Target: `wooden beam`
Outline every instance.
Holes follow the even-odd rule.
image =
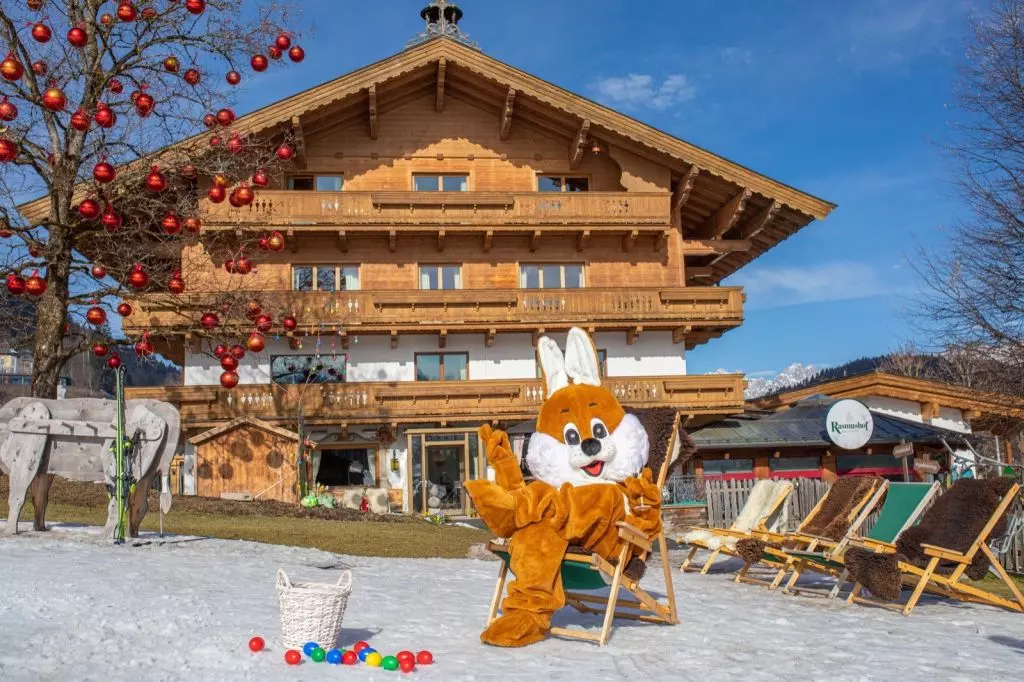
[[[388,236],[389,250],[391,253],[395,253],[397,249],[397,231],[392,229],[393,230],[389,230]]]
[[[295,231],[292,229],[288,229],[286,233],[287,241],[290,247],[291,253],[297,253],[298,249],[298,242],[295,236]]]
[[[757,235],[765,229],[781,208],[781,204],[776,200],[774,200],[766,207],[745,226],[740,236],[743,239],[749,239]]]
[[[714,273],[712,266],[694,266],[686,265],[685,268],[686,279],[704,279],[713,277]]]
[[[446,58],[441,57],[438,62],[435,110],[439,113],[443,112],[445,101],[445,87],[446,65]]]
[[[493,230],[487,230],[484,235],[483,248],[484,252],[489,252],[491,248],[494,234]]]
[[[448,329],[441,329],[439,333],[438,344],[438,349],[445,349],[446,347],[448,335]]]
[[[575,170],[579,165],[582,160],[589,134],[591,123],[590,119],[585,119],[581,122],[579,130],[569,150],[570,169]]]
[[[368,91],[369,99],[369,137],[375,141],[378,137],[378,122],[377,93],[376,84],[371,84]]]
[[[584,251],[590,239],[591,235],[590,230],[582,230],[577,234],[576,247],[577,251],[580,252]]]
[[[622,237],[622,250],[626,252],[630,251],[635,244],[639,234],[639,230],[633,230]]]
[[[664,230],[657,235],[654,241],[654,249],[656,253],[666,249],[672,232],[671,230]]]
[[[530,243],[529,248],[530,252],[536,252],[539,247],[539,242],[541,235],[541,231],[536,230],[531,233],[530,239]]]
[[[337,240],[338,248],[341,252],[346,253],[348,252],[348,247],[347,234],[345,230],[339,230],[337,233]]]
[[[446,232],[445,230],[439,230],[437,237],[437,252],[443,252],[445,246]]]
[[[643,326],[636,326],[627,330],[626,334],[627,336],[627,345],[634,345],[639,337],[643,330]]]
[[[399,339],[398,331],[393,329],[390,334],[390,348],[395,351],[398,347]]]
[[[696,239],[692,240],[684,240],[682,244],[682,252],[686,255],[715,255],[740,251],[748,251],[752,249],[752,244],[750,240],[731,240]]]
[[[510,135],[512,121],[514,108],[514,102],[516,95],[516,90],[510,87],[508,90],[502,115],[499,136],[501,141],[507,141]]]
[[[939,404],[933,401],[921,403],[921,415],[922,419],[925,423],[929,423],[940,414],[940,408]]]
[[[341,341],[342,348],[345,350],[349,350],[349,337],[347,331],[342,330],[339,334]]]
[[[727,231],[734,226],[745,207],[747,201],[751,195],[751,190],[744,188],[731,199],[716,212],[710,216],[701,228],[701,234],[716,239],[721,239]]]
[[[686,337],[692,330],[692,326],[687,325],[674,329],[672,335],[672,344],[678,344],[685,341]]]
[[[306,168],[307,164],[306,159],[306,153],[304,135],[300,118],[294,115],[291,119],[291,129],[295,143],[295,153],[294,157],[296,165],[300,168]]]
[[[531,332],[532,344],[533,347],[536,348],[538,344],[540,337],[546,333],[546,328],[540,327]]]
[[[485,347],[492,347],[495,341],[497,330],[495,329],[488,329],[485,335]]]
[[[687,203],[700,170],[698,166],[692,165],[686,173],[677,184],[672,196],[671,203],[672,214],[671,217],[671,224],[675,227],[681,227],[682,221],[681,214],[681,210]]]

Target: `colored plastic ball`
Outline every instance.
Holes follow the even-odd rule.
[[[412,672],[415,668],[415,661],[407,659],[399,661],[399,666],[400,670],[404,673],[408,673]]]
[[[257,636],[250,639],[248,645],[250,650],[255,653],[262,651],[265,647],[265,642],[263,638]]]
[[[399,652],[396,656],[397,660],[400,662],[404,660],[415,662],[415,655],[412,651],[404,650]]]
[[[333,648],[326,652],[326,662],[330,664],[336,665],[341,664],[342,660],[342,653],[338,648]]]
[[[371,667],[381,667],[382,663],[382,656],[377,652],[369,649],[369,652],[366,656],[364,660],[365,664]]]
[[[350,650],[345,652],[342,656],[342,663],[346,665],[354,665],[358,660],[358,655],[354,651]]]
[[[302,656],[299,651],[292,649],[285,651],[284,657],[285,661],[288,665],[299,665],[301,662]]]
[[[303,647],[302,651],[307,657],[311,656],[314,649],[319,648],[319,644],[312,642],[307,642]]]
[[[326,653],[323,648],[319,647],[315,647],[311,652],[310,657],[314,662],[319,663],[324,662],[326,657]]]
[[[357,654],[358,654],[365,649],[371,648],[367,642],[363,641],[358,641],[353,645],[352,650]]]
[[[418,653],[416,659],[417,663],[423,665],[430,665],[433,661],[433,657],[431,652],[427,650],[423,650]]]
[[[358,657],[360,661],[365,662],[368,655],[372,653],[376,653],[377,651],[367,646],[358,652]]]
[[[397,670],[399,666],[399,662],[395,656],[385,656],[381,661],[381,667],[386,670],[392,671]]]

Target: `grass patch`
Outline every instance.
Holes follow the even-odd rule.
[[[1006,599],[1014,600],[1015,598],[1011,591],[1001,579],[990,573],[979,581],[973,581],[969,579],[964,580],[965,583],[990,592]],[[1010,574],[1010,578],[1014,580],[1020,590],[1024,593],[1024,575]]]
[[[487,541],[492,535],[486,531],[457,527],[436,526],[411,516],[392,515],[376,517],[346,510],[336,510],[335,518],[321,518],[314,515],[319,511],[281,503],[251,503],[205,498],[175,496],[171,512],[164,519],[164,532],[314,548],[348,555],[423,558],[464,558],[472,545]],[[101,486],[54,479],[47,511],[47,520],[102,526],[106,518],[106,494]],[[150,511],[143,524],[143,530],[154,531],[159,529],[157,500],[154,494],[150,501]],[[7,478],[0,475],[0,518],[7,515]],[[29,501],[22,510],[21,520],[31,520],[34,508]],[[318,510],[325,516],[334,510]]]

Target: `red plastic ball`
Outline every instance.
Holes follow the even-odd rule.
[[[423,665],[427,665],[432,664],[433,660],[432,653],[428,650],[423,650],[418,653],[416,659],[417,663]]]
[[[290,649],[285,652],[284,656],[285,662],[289,665],[299,665],[302,660],[302,655],[298,650]]]
[[[367,642],[363,641],[358,641],[353,645],[352,650],[357,654],[363,650],[368,648],[371,646]]]
[[[349,650],[344,653],[342,657],[342,663],[346,665],[355,665],[358,661],[358,655],[355,651]]]
[[[412,651],[404,650],[397,653],[396,657],[399,662],[406,660],[413,662],[415,662],[415,655]]]
[[[265,643],[264,639],[258,636],[249,639],[248,646],[251,651],[255,653],[262,651],[265,647]]]
[[[405,660],[399,660],[399,669],[404,673],[412,673],[415,669],[415,661],[407,659]]]

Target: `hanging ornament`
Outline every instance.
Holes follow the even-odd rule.
[[[257,72],[263,72],[268,68],[269,64],[267,57],[261,54],[256,54],[250,59],[251,68]]]
[[[135,21],[137,17],[137,11],[136,9],[129,0],[121,0],[116,13],[119,20],[126,23]]]
[[[44,250],[40,244],[33,242],[28,247],[29,254],[34,258],[39,258],[43,256]]]
[[[70,123],[72,128],[78,131],[83,132],[88,130],[90,123],[90,119],[87,113],[83,109],[79,109],[71,116]]]
[[[8,53],[2,62],[0,62],[0,74],[6,81],[13,82],[19,80],[24,73],[24,68],[22,64],[12,53]]]
[[[233,259],[230,258],[225,260],[223,266],[226,272],[233,275],[236,271],[235,263]]]
[[[271,316],[266,314],[260,314],[256,320],[256,327],[258,331],[265,333],[270,331],[273,326],[273,320]]]
[[[106,312],[100,306],[93,306],[86,312],[86,320],[93,325],[99,326],[105,323],[107,319]]]
[[[288,55],[292,62],[298,63],[304,60],[305,54],[304,49],[297,45],[292,47],[288,51]]]
[[[221,356],[220,359],[220,365],[224,371],[233,371],[237,369],[239,365],[238,360],[228,353]]]
[[[48,43],[52,36],[52,32],[50,28],[41,22],[32,25],[31,34],[33,39],[40,43]]]
[[[3,96],[0,100],[0,121],[10,122],[16,119],[18,114],[18,110],[14,103],[9,102],[7,96]]]
[[[47,289],[47,282],[38,274],[38,270],[34,270],[31,276],[25,281],[25,291],[29,294],[37,297],[43,295]]]
[[[283,251],[285,244],[284,236],[278,231],[273,231],[268,239],[268,245],[271,251],[278,252]]]
[[[276,37],[275,42],[275,46],[282,51],[288,50],[291,46],[291,40],[289,35],[283,32]]]
[[[215,147],[220,146],[222,140],[218,135],[214,135],[210,137],[209,143],[211,147]]]
[[[172,55],[167,57],[163,62],[163,66],[165,70],[170,73],[178,73],[180,66],[180,62],[177,57]]]
[[[208,191],[208,198],[211,203],[222,203],[226,197],[226,191],[223,187],[213,186]]]
[[[9,293],[16,296],[25,293],[27,287],[26,280],[21,276],[14,274],[9,274],[7,278],[7,289]]]
[[[92,350],[93,354],[97,357],[102,357],[106,356],[109,350],[107,345],[103,343],[97,342],[92,346]]]
[[[17,157],[19,153],[19,147],[12,141],[4,138],[0,138],[0,163],[6,163],[13,162]]]
[[[190,85],[195,86],[199,84],[201,80],[201,75],[199,70],[193,67],[186,70],[183,75],[184,80]]]
[[[107,273],[106,269],[100,264],[94,264],[91,269],[91,275],[97,279],[101,279],[105,277]]]
[[[67,41],[73,46],[77,48],[82,48],[88,43],[88,35],[85,29],[80,26],[75,26],[70,29],[67,34]]]
[[[280,159],[286,161],[292,159],[294,154],[293,149],[287,143],[283,143],[277,148],[276,152],[276,156]]]
[[[140,117],[147,117],[152,113],[155,107],[155,101],[153,97],[143,90],[132,96],[136,111]],[[144,85],[141,87],[145,88],[148,86]]]
[[[262,314],[262,307],[258,301],[251,301],[247,303],[246,316],[249,320],[255,322],[258,317]]]
[[[246,346],[249,351],[255,353],[261,353],[265,348],[265,340],[262,334],[253,332],[248,338],[246,342]]]
[[[236,360],[241,360],[245,357],[246,351],[242,345],[236,344],[230,348],[230,353]]]
[[[122,362],[118,354],[115,352],[112,356],[107,359],[106,363],[108,368],[116,370],[122,366]]]
[[[259,250],[264,251],[269,251],[270,249],[269,242],[268,238],[264,237],[260,237],[258,240],[258,246]]]
[[[116,124],[116,113],[103,102],[97,104],[97,109],[94,115],[94,119],[100,128],[110,128]]]
[[[294,331],[297,327],[297,321],[295,317],[291,315],[282,318],[282,325],[285,330],[289,332]]]
[[[175,295],[179,295],[185,292],[185,283],[181,276],[180,270],[174,270],[168,284],[168,290]]]
[[[145,7],[142,12],[141,15],[144,20],[150,21],[156,18],[157,12],[155,8],[151,7]]]
[[[166,234],[171,235],[177,234],[181,229],[182,225],[180,219],[172,212],[168,212],[161,222],[161,226]]]
[[[54,112],[59,112],[64,110],[67,102],[67,98],[63,91],[52,83],[44,92],[42,98],[42,103],[45,108]]]
[[[149,277],[144,270],[141,263],[136,263],[133,267],[128,277],[130,286],[135,289],[138,290],[144,289],[149,283]]]
[[[260,167],[252,177],[252,183],[254,186],[265,187],[270,184],[270,179],[265,169],[261,168]]]
[[[115,78],[110,80],[107,87],[110,92],[114,94],[122,94],[124,86],[122,82]]]
[[[250,259],[243,255],[235,263],[235,272],[244,275],[251,273],[254,265]]]
[[[187,11],[194,15],[202,14],[206,7],[206,3],[205,0],[186,0],[185,7]]]
[[[245,145],[237,132],[232,134],[227,143],[226,147],[230,153],[237,154],[245,150]]]
[[[190,163],[183,166],[180,171],[181,176],[186,179],[191,180],[195,179],[198,175],[198,171],[195,165]]]
[[[78,205],[78,213],[83,219],[92,220],[100,215],[100,205],[95,199],[87,198]]]
[[[116,176],[116,171],[113,165],[104,160],[99,162],[94,166],[93,175],[94,179],[98,182],[104,184],[112,182]]]
[[[159,193],[167,189],[168,184],[167,179],[160,169],[158,165],[153,165],[151,168],[151,172],[145,177],[145,186],[150,192]]]
[[[227,347],[223,344],[218,344],[214,349],[213,354],[218,360],[226,356],[229,352]]]
[[[240,73],[234,70],[230,70],[226,75],[226,80],[229,85],[235,86],[240,83],[242,78]]]
[[[48,72],[48,68],[46,62],[42,60],[38,60],[33,62],[31,66],[33,73],[40,77],[45,76]]]
[[[117,307],[117,312],[121,317],[126,318],[132,315],[133,311],[132,306],[126,302],[121,302]]]
[[[267,54],[271,59],[278,60],[282,57],[282,51],[276,45],[272,45],[267,48]]]
[[[208,128],[211,129],[217,126],[218,122],[217,118],[213,113],[208,113],[204,115],[203,120],[204,125]]]
[[[242,185],[237,187],[231,192],[230,199],[231,205],[236,208],[249,205],[254,201],[254,192],[246,185]]]
[[[107,27],[112,26],[115,22],[114,16],[109,13],[105,13],[101,16],[100,20],[102,25]]]
[[[226,371],[221,374],[220,379],[220,384],[227,389],[231,389],[237,386],[239,382],[239,377],[237,373],[233,371]]]
[[[45,0],[27,0],[26,5],[31,10],[37,11],[42,9]]]
[[[153,354],[154,350],[153,344],[149,341],[149,332],[144,332],[142,339],[135,343],[135,350],[138,356],[144,358]]]
[[[217,111],[216,118],[217,122],[222,126],[226,127],[236,120],[236,113],[230,108],[223,108]]]
[[[229,186],[230,182],[226,175],[220,173],[216,173],[212,178],[212,182],[213,186],[224,188],[226,189]]]
[[[202,315],[200,319],[200,323],[203,328],[209,330],[215,329],[219,324],[220,320],[216,313],[208,312]]]
[[[112,206],[108,204],[105,209],[103,214],[101,217],[101,224],[105,230],[111,233],[116,232],[121,226],[123,222],[122,216],[114,210]]]
[[[198,234],[201,229],[201,220],[196,217],[188,217],[183,221],[183,225],[186,230],[187,231],[194,234]]]

